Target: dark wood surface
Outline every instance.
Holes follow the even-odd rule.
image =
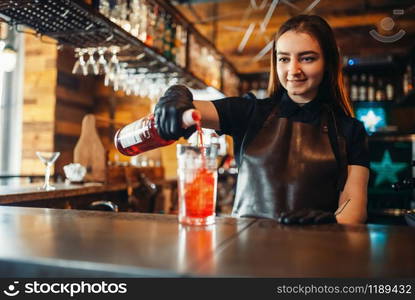
[[[283,226],[271,221],[250,219],[218,218],[215,225],[207,227],[180,226],[175,215],[124,213],[13,207],[1,206],[0,211],[0,276],[64,276],[81,274],[67,270],[84,270],[82,276],[91,276],[107,272],[108,276],[220,276],[275,277],[415,277],[415,228],[402,226],[367,225],[351,226],[338,225],[300,226]]]
[[[225,249],[216,255],[214,259],[215,263],[204,264],[197,272],[209,275],[231,276],[235,275],[253,277],[364,277],[368,278],[379,277],[415,277],[415,228],[404,226],[366,225],[341,225],[337,224],[306,226],[285,226],[269,220],[260,220],[241,233],[237,239],[232,240]]]
[[[47,265],[54,267],[63,266],[72,269],[87,269],[94,272],[101,271],[119,273],[124,276],[139,276],[155,274],[162,276],[183,276],[194,273],[201,262],[211,259],[213,253],[228,241],[236,237],[237,233],[247,227],[254,220],[242,219],[218,218],[216,225],[207,227],[188,227],[179,225],[175,215],[165,215],[130,213],[113,213],[90,211],[11,207],[0,207],[0,234],[2,238],[0,250],[0,275],[6,275],[1,273],[1,261],[7,262],[10,270],[10,261],[20,265],[25,262],[32,264]],[[65,277],[65,269],[60,275]]]
[[[91,194],[95,194],[116,191],[127,189],[127,184],[123,183],[109,184],[94,183],[78,184],[66,184],[62,183],[58,184],[53,184],[56,188],[55,190],[47,191],[39,189],[44,183],[38,183],[17,185],[15,186],[0,186],[0,204],[7,204],[39,200],[59,198],[73,197]],[[133,188],[137,187],[140,183],[132,183]]]

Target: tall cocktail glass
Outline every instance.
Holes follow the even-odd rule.
[[[215,219],[215,213],[217,186],[217,162],[216,160],[218,149],[217,145],[210,145],[205,147],[201,147],[179,144],[177,147],[178,169],[178,177],[179,211],[178,216],[180,224],[197,225],[206,225],[213,224]]]

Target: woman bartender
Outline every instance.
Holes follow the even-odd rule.
[[[342,223],[364,223],[366,219],[367,187],[369,174],[368,165],[367,136],[362,123],[353,118],[353,112],[343,88],[340,57],[332,29],[322,17],[307,15],[300,15],[286,21],[281,27],[275,38],[271,59],[270,82],[269,86],[270,98],[257,100],[252,94],[213,101],[193,101],[191,92],[184,86],[178,85],[169,88],[155,107],[156,125],[161,136],[168,140],[186,137],[192,132],[181,128],[181,115],[187,109],[195,107],[202,113],[202,126],[233,137],[236,157],[239,169],[233,215],[243,217],[271,218],[285,224],[314,224],[335,222]]]

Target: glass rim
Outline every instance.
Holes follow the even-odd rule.
[[[194,149],[198,150],[198,149],[202,148],[201,146],[197,146],[192,144],[177,144],[177,148],[185,148]],[[209,144],[202,147],[205,148],[216,148],[219,146],[216,144]]]
[[[201,147],[195,145],[187,144],[178,144],[176,147],[176,152],[178,156],[180,156],[185,153],[186,153],[186,151],[190,150],[199,155],[203,152],[209,157],[212,158],[213,156],[216,157],[218,153],[219,149],[219,145],[215,144],[211,144]]]

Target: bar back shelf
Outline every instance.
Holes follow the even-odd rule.
[[[0,0],[0,17],[13,26],[23,25],[32,28],[37,34],[55,39],[59,44],[78,48],[120,46],[121,50],[119,58],[126,57],[130,59],[122,60],[127,63],[129,68],[140,68],[145,67],[148,73],[161,73],[179,78],[181,82],[193,88],[206,88],[208,84],[190,72],[187,66],[181,67],[158,52],[104,16],[87,4],[79,0]],[[199,39],[199,35],[191,24],[186,23],[182,16],[169,5],[164,5],[157,1],[165,9],[189,29],[189,34],[195,34]],[[232,69],[237,76],[235,69],[231,66]],[[225,62],[228,66],[232,64]],[[214,52],[219,53],[215,48]],[[189,47],[186,47],[188,53]]]

